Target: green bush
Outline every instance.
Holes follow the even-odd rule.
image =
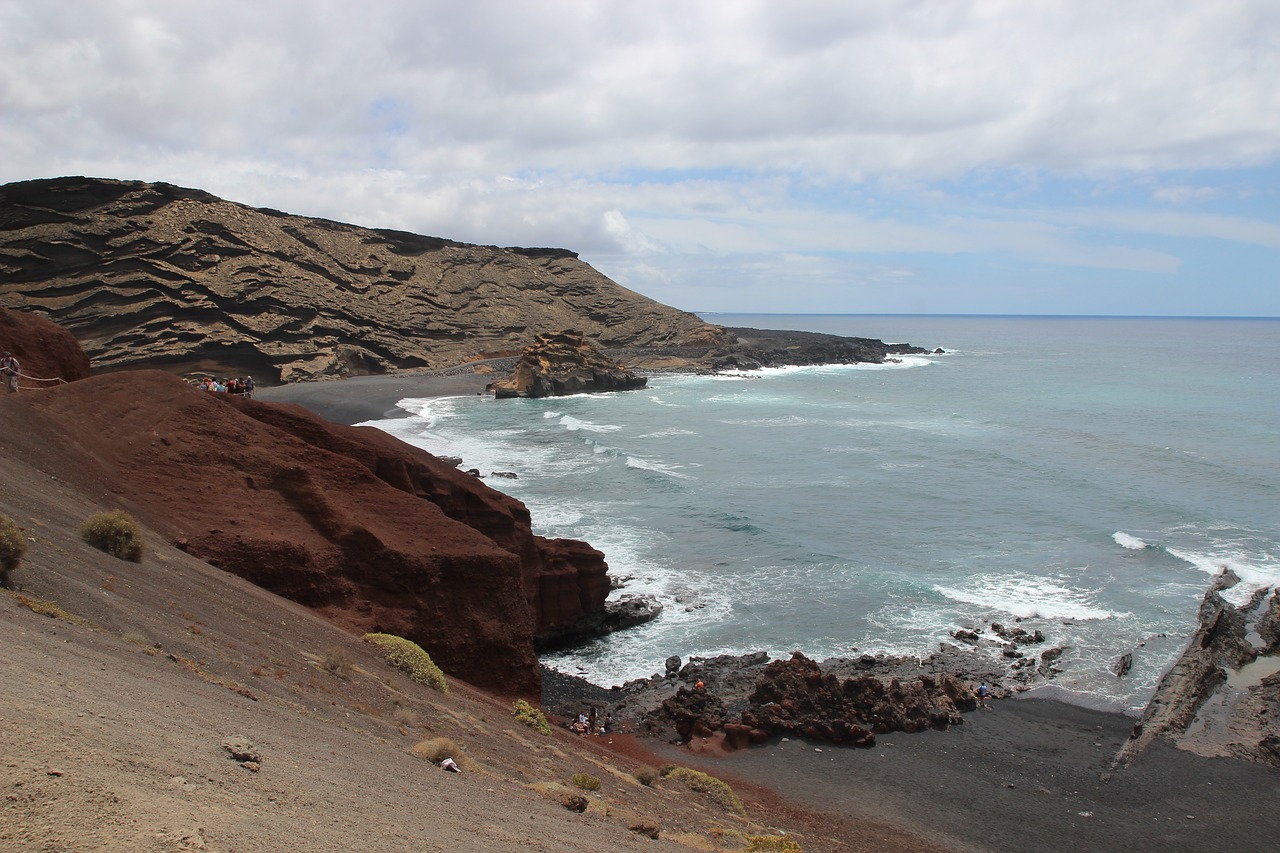
[[[98,513],[90,517],[80,528],[80,536],[90,545],[120,559],[136,562],[140,562],[144,544],[138,524],[127,512],[115,511]]]
[[[8,573],[17,567],[26,550],[26,541],[20,529],[12,519],[5,515],[0,515],[0,584],[7,583]]]
[[[421,647],[409,640],[393,635],[382,633],[368,633],[363,636],[363,640],[379,647],[383,653],[384,660],[393,667],[403,672],[416,682],[432,688],[442,693],[447,693],[448,689],[444,674]]]
[[[582,790],[591,791],[598,791],[601,787],[601,782],[599,778],[587,773],[575,773],[571,780],[576,787]]]
[[[525,700],[521,699],[515,701],[513,708],[516,719],[523,724],[532,728],[544,735],[551,735],[551,728],[544,714]]]
[[[667,778],[682,782],[693,791],[708,794],[714,800],[728,810],[740,816],[746,816],[745,806],[729,785],[721,780],[691,768],[675,767],[665,774]]]

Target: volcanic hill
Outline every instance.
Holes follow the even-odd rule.
[[[251,374],[264,384],[447,367],[487,357],[516,355],[538,334],[573,328],[603,348],[710,347],[733,339],[722,329],[621,287],[565,249],[482,246],[397,231],[366,228],[225,201],[206,192],[162,183],[67,177],[0,185],[0,305],[44,315],[76,335],[97,372],[144,366],[180,373]]]

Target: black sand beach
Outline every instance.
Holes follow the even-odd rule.
[[[849,818],[868,819],[900,827],[940,846],[958,849],[1035,852],[1069,850],[1178,851],[1204,850],[1273,851],[1280,836],[1280,775],[1274,768],[1228,759],[1206,759],[1158,742],[1128,768],[1110,774],[1110,763],[1132,727],[1132,719],[1046,699],[1026,698],[992,702],[992,710],[967,713],[963,725],[946,730],[882,735],[871,749],[843,749],[791,739],[720,757],[691,757],[688,750],[664,744],[659,753],[727,779],[737,776],[769,787],[801,806]]]
[[[733,754],[712,754],[655,740],[651,748],[669,761],[696,766],[732,782],[735,778],[770,789],[799,806],[832,815],[833,849],[840,849],[839,834],[860,819],[897,826],[937,846],[968,851],[1122,850],[1127,851],[1270,851],[1280,848],[1280,773],[1273,767],[1227,758],[1204,758],[1158,740],[1128,767],[1111,772],[1111,763],[1133,727],[1134,719],[1036,696],[1034,691],[1019,698],[992,702],[992,710],[966,713],[964,724],[945,731],[882,734],[873,748],[862,750],[785,739]],[[347,423],[396,416],[399,398],[479,394],[493,376],[470,372],[353,379],[262,389],[260,399],[298,403],[328,419]]]
[[[336,381],[298,383],[257,389],[256,397],[261,400],[299,404],[323,418],[337,423],[354,424],[366,421],[399,417],[406,414],[395,405],[399,400],[408,398],[471,395],[483,392],[486,386],[501,374],[478,373],[469,368],[457,368],[447,371],[418,374],[402,374],[391,376],[365,376]]]

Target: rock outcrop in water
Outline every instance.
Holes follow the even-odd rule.
[[[632,390],[645,387],[647,379],[627,369],[617,362],[605,356],[585,340],[581,332],[566,330],[541,335],[521,354],[510,377],[493,383],[488,388],[499,398],[537,398],[585,393]]]
[[[472,245],[397,231],[365,228],[228,202],[202,191],[160,183],[70,177],[14,183],[0,187],[0,305],[43,314],[77,336],[97,372],[144,366],[172,371],[254,376],[265,383],[447,367],[486,357],[517,354],[537,333],[576,328],[603,347],[711,346],[732,341],[719,328],[621,287],[565,249],[530,249]]]
[[[1183,748],[1206,755],[1228,755],[1280,766],[1280,673],[1274,669],[1256,681],[1232,686],[1231,675],[1280,652],[1280,591],[1261,589],[1240,607],[1227,602],[1221,594],[1241,581],[1225,568],[1205,595],[1199,611],[1199,626],[1180,657],[1162,678],[1128,740],[1113,760],[1113,768],[1126,767],[1158,738],[1167,737]]]

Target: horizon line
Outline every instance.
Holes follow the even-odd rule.
[[[862,312],[778,312],[756,311],[694,311],[689,312],[698,315],[776,316],[859,317],[919,317],[942,318],[1012,318],[1035,319],[1151,319],[1182,320],[1280,320],[1280,316],[1274,315],[1163,315],[1141,314],[1070,314],[960,313]]]

